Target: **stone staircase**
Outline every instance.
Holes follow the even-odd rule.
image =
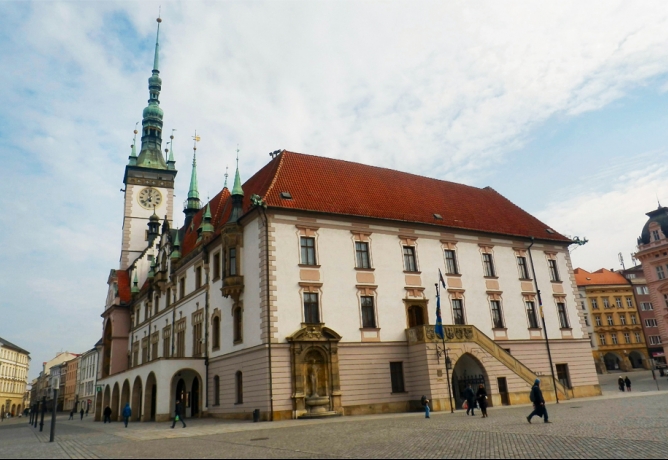
[[[478,345],[493,357],[530,385],[534,383],[537,378],[541,378],[541,388],[544,393],[554,392],[555,385],[560,399],[570,399],[570,395],[566,388],[558,381],[553,382],[551,376],[547,378],[540,377],[525,365],[507,352],[494,341],[474,326],[470,325],[444,325],[446,345],[452,343],[474,343]],[[442,339],[437,336],[433,325],[425,325],[406,329],[408,345],[419,343],[431,343],[438,344],[442,343]]]

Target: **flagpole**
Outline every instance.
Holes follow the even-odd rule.
[[[449,402],[451,409],[451,413],[454,413],[454,406],[452,400],[452,396],[451,383],[449,374],[448,361],[448,351],[446,347],[445,340],[445,334],[443,329],[443,334],[441,334],[442,341],[444,353],[444,362],[446,370],[446,374],[447,384],[448,388]],[[440,306],[440,286],[436,282],[437,297],[437,301]]]

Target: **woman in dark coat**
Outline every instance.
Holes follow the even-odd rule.
[[[623,392],[625,391],[625,384],[624,379],[620,376],[618,379],[618,386],[620,391]]]
[[[484,384],[480,384],[476,394],[476,398],[480,409],[482,413],[482,418],[487,418],[487,393]]]

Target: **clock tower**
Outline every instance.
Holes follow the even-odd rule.
[[[138,133],[136,129],[131,153],[124,177],[125,190],[122,246],[120,260],[120,269],[126,269],[149,246],[148,229],[149,219],[154,213],[161,217],[166,216],[171,226],[174,202],[174,183],[176,172],[172,144],[170,153],[166,163],[161,150],[163,129],[163,111],[158,104],[162,81],[159,75],[159,30],[161,19],[157,18],[158,26],[152,75],[148,80],[149,96],[148,104],[143,112],[140,154],[136,155],[136,137]]]

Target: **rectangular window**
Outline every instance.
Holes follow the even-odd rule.
[[[415,254],[415,248],[411,246],[403,246],[404,264],[404,270],[408,272],[416,272],[417,268]]]
[[[156,294],[154,298],[154,313],[156,314],[159,312],[160,298],[159,294]]]
[[[361,299],[362,324],[363,328],[376,328],[375,312],[374,305],[374,298],[371,296],[362,296]]]
[[[648,327],[657,327],[658,325],[656,319],[646,319],[645,322],[645,326]]]
[[[557,378],[562,385],[566,388],[571,389],[572,387],[570,381],[569,371],[568,368],[568,364],[556,364]]]
[[[151,360],[155,360],[159,358],[158,354],[159,346],[159,337],[157,331],[152,338],[151,350],[151,354],[150,358]]]
[[[649,302],[642,302],[641,305],[641,310],[644,311],[653,311],[653,307],[651,303]]]
[[[202,322],[197,323],[193,324],[193,356],[198,357],[202,355],[203,344],[202,343]]]
[[[665,275],[664,270],[662,266],[657,266],[656,269],[658,279],[663,280],[661,279],[665,279]]]
[[[584,315],[584,320],[587,327],[590,327],[590,324],[588,315]]]
[[[390,362],[392,393],[401,393],[405,392],[404,381],[403,366],[403,362]]]
[[[654,241],[659,241],[660,239],[660,235],[658,230],[654,230],[653,229],[652,234]]]
[[[624,333],[624,337],[625,341],[626,344],[630,344],[631,342],[630,334],[628,333]]]
[[[599,342],[601,346],[605,346],[606,344],[606,338],[604,334],[600,334],[599,337]]]
[[[566,309],[565,303],[559,302],[557,305],[559,319],[561,328],[563,329],[568,328],[570,327],[567,314]]]
[[[356,258],[356,268],[369,269],[370,267],[369,246],[367,242],[355,242]]]
[[[615,300],[615,301],[617,308],[623,308],[623,306],[622,301],[620,297],[616,297]]]
[[[619,316],[621,325],[626,325],[626,315],[624,314],[622,314]]]
[[[199,266],[195,268],[195,289],[199,289],[201,287],[202,283],[202,268],[203,267]]]
[[[310,323],[315,324],[320,323],[319,310],[318,297],[318,293],[304,293],[304,319],[305,323]]]
[[[229,262],[229,276],[237,276],[237,257],[236,248],[229,248],[229,252],[228,250],[229,256],[228,258]]]
[[[661,338],[660,336],[649,336],[649,341],[651,345],[659,345],[662,343]],[[638,333],[637,335],[639,335]],[[640,343],[639,341],[638,343]]]
[[[644,295],[649,295],[649,291],[647,286],[643,286],[642,289]]]
[[[520,279],[530,279],[527,263],[526,257],[517,257],[518,268],[519,270]]]
[[[493,258],[492,254],[487,253],[483,253],[485,254],[482,254],[483,258],[483,264],[484,276],[487,277],[494,277],[496,276],[494,266]]]
[[[166,293],[166,297],[165,304],[166,302],[166,307],[169,307],[171,304],[171,288],[167,288]]]
[[[631,317],[631,324],[633,325],[637,325],[637,318],[635,314],[632,314]]]
[[[608,309],[610,308],[609,299],[606,297],[603,298],[603,303],[604,309]]]
[[[454,275],[459,274],[456,253],[454,250],[445,250],[446,270],[446,274],[450,275]]]
[[[462,299],[452,299],[453,320],[455,325],[466,325],[465,319],[463,303]]]
[[[133,353],[133,357],[132,361],[133,363],[133,367],[134,367],[138,366],[139,362],[139,342],[135,342],[134,344]]]
[[[301,253],[301,265],[316,265],[315,248],[315,238],[309,237],[300,237]]]
[[[557,260],[549,259],[548,262],[551,281],[555,282],[559,282],[560,281],[557,264]]]
[[[628,308],[632,308],[633,306],[632,298],[630,297],[626,297],[626,303]]]
[[[167,327],[163,328],[163,355],[161,355],[165,358],[169,358],[171,354],[171,327]]]
[[[216,280],[220,278],[220,270],[221,264],[220,257],[220,253],[217,253],[213,255],[213,280]]]
[[[607,322],[609,326],[613,326],[614,324],[612,315],[608,315],[607,318]]]
[[[636,343],[642,343],[642,341],[641,334],[638,332],[633,333],[635,334]]]
[[[535,303],[532,301],[526,301],[525,304],[526,302],[527,315],[529,324],[529,328],[534,329],[538,329],[538,324],[536,312],[535,307]]]
[[[598,306],[597,299],[592,298],[591,301],[592,309],[596,309],[600,308]]]
[[[504,325],[502,312],[501,307],[501,302],[497,300],[493,300],[490,302],[491,306],[492,317],[493,323],[493,327],[501,329],[505,327]]]
[[[183,276],[179,281],[179,298],[182,299],[185,297],[185,279]]]
[[[176,331],[176,357],[182,358],[185,357],[186,322],[185,318],[177,323],[175,331]]]
[[[615,345],[619,344],[618,343],[618,340],[616,332],[611,334],[612,343]]]

